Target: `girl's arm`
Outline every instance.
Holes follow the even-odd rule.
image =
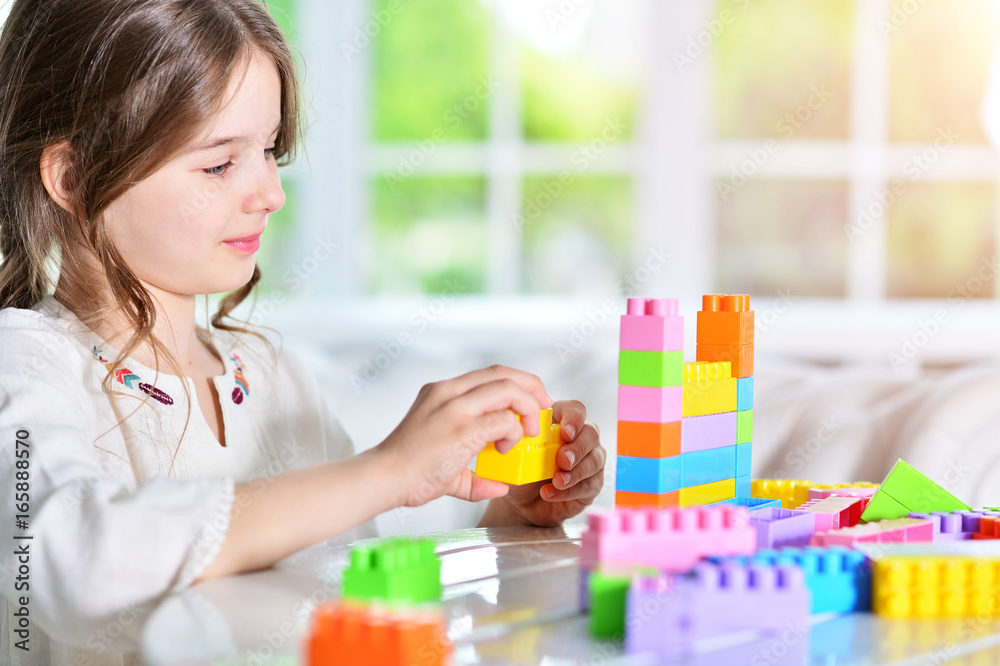
[[[221,550],[198,580],[265,568],[299,550],[332,537],[397,506],[418,506],[446,494],[471,501],[500,497],[508,492],[507,484],[476,477],[466,465],[492,440],[501,452],[510,449],[525,434],[538,435],[540,408],[553,405],[538,377],[498,365],[423,387],[411,409],[397,428],[377,447],[352,457],[286,473],[255,482],[237,485],[229,529]],[[523,429],[517,415],[527,424]]]

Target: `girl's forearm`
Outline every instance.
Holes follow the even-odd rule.
[[[398,489],[393,487],[393,475],[387,472],[379,450],[373,449],[352,457],[292,471],[257,481],[237,484],[229,529],[219,554],[197,580],[203,580],[266,568],[297,551],[340,534],[397,505]]]

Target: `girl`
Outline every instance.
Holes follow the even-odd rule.
[[[497,366],[424,387],[404,419],[386,440],[359,456],[318,395],[316,380],[297,357],[228,317],[261,280],[254,258],[270,215],[285,203],[276,168],[293,158],[299,131],[298,88],[288,47],[261,0],[15,0],[0,40],[0,477],[1,565],[0,662],[16,664],[132,664],[136,655],[113,656],[106,640],[112,625],[137,635],[146,608],[199,580],[264,568],[309,545],[335,537],[344,541],[373,535],[373,516],[398,506],[416,506],[447,494],[471,501],[490,500],[481,525],[554,525],[582,511],[600,491],[606,455],[579,402],[553,402],[536,376]],[[514,488],[474,476],[466,465],[492,439],[504,451],[525,434],[537,434],[539,410],[552,406],[564,434],[553,481]],[[227,291],[207,330],[195,325],[196,296]]]

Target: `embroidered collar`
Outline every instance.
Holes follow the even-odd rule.
[[[243,403],[244,397],[250,395],[249,386],[245,376],[245,373],[242,361],[238,354],[234,353],[229,358],[235,363],[236,367],[234,372],[236,385],[232,392],[231,396],[234,403],[238,405]]]
[[[136,388],[146,394],[165,405],[170,406],[174,404],[173,399],[165,392],[158,388],[154,387],[147,383],[139,381],[141,377],[125,367],[121,367],[114,372],[116,380],[130,389]],[[98,349],[96,345],[90,349],[94,357],[100,362],[110,371],[112,364],[102,356],[103,349]],[[137,381],[137,386],[133,386]]]

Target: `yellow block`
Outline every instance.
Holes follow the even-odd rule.
[[[552,409],[545,409],[541,411],[540,426],[540,436],[522,438],[513,449],[504,454],[498,452],[493,442],[488,444],[477,457],[475,472],[478,476],[515,485],[521,485],[552,478],[556,468],[555,457],[561,442],[559,432],[561,426],[552,423]]]
[[[1000,604],[997,599],[996,586],[1000,579],[1000,558],[991,558],[964,556],[952,557],[936,556],[891,556],[875,560],[873,567],[873,610],[881,616],[895,618],[971,617],[976,616],[1000,617]]]
[[[735,497],[735,479],[727,479],[721,481],[680,489],[679,494],[679,503],[681,507],[696,506],[703,505]]]
[[[684,364],[682,378],[682,417],[709,415],[737,410],[737,379],[731,377],[730,362],[693,362]]]
[[[778,499],[782,501],[782,508],[793,509],[808,501],[808,493],[809,489],[816,486],[810,481],[806,480],[752,480],[751,485],[751,498]]]

